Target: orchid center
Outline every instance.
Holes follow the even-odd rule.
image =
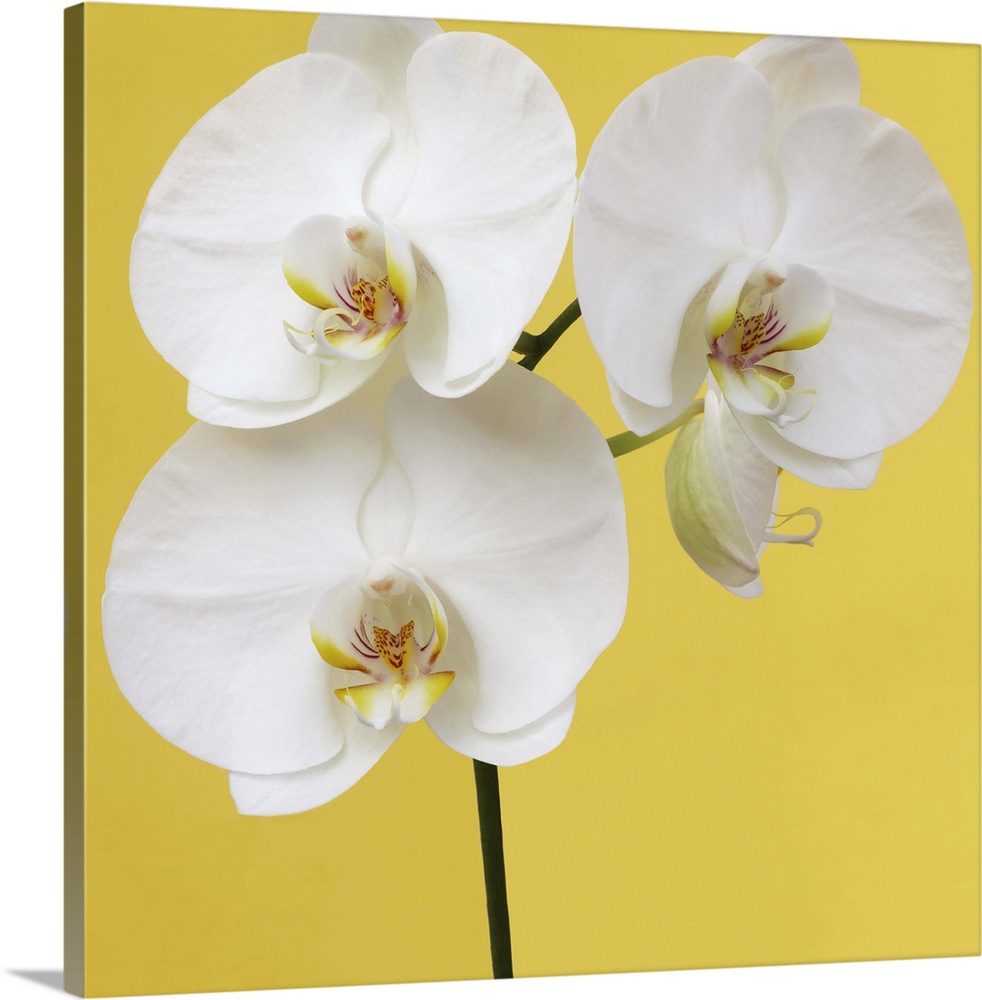
[[[346,672],[346,683],[335,690],[335,695],[364,724],[380,730],[389,725],[420,721],[449,687],[456,673],[436,668],[447,641],[447,619],[440,600],[419,573],[384,558],[376,560],[361,579],[334,588],[323,595],[310,621],[313,642],[325,663]]]
[[[361,216],[346,218],[325,215],[309,217],[291,231],[284,244],[283,271],[287,282],[296,295],[318,310],[309,330],[283,323],[288,340],[296,350],[319,361],[371,359],[384,352],[407,324],[415,298],[417,277],[412,249],[407,239],[396,230]]]
[[[700,317],[710,351],[708,364],[730,407],[746,414],[764,417],[781,426],[804,419],[814,406],[815,390],[796,388],[794,353],[813,347],[822,341],[831,323],[833,309],[832,290],[817,273],[806,268],[786,265],[774,257],[765,257],[755,263],[740,262],[727,266],[706,284],[693,301],[686,319]]]

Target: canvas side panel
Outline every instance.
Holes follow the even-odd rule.
[[[65,879],[64,920],[64,990],[77,995],[84,994],[84,762],[83,758],[84,678],[83,639],[84,495],[84,349],[84,6],[80,4],[65,10],[64,94],[65,114],[65,207],[64,278],[65,283],[64,348],[65,353],[64,464],[65,655],[64,664],[64,857]]]

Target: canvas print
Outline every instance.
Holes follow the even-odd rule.
[[[979,46],[89,4],[66,11],[68,182],[68,550],[66,986],[100,996],[978,954],[979,950]]]

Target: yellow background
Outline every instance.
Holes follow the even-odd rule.
[[[500,773],[516,974],[527,975],[969,954],[979,952],[979,350],[977,281],[972,345],[955,389],[938,414],[916,436],[888,451],[875,487],[863,493],[825,491],[785,477],[780,507],[818,506],[826,519],[815,548],[771,547],[764,560],[765,595],[754,603],[737,600],[695,568],[671,535],[663,494],[664,441],[619,460],[629,517],[633,580],[625,629],[581,685],[574,727],[562,747],[541,760]],[[173,147],[197,118],[261,68],[304,49],[313,15],[96,5],[86,8],[86,424],[85,931],[86,991],[96,995],[485,977],[490,971],[471,763],[414,725],[355,788],[327,806],[303,815],[269,819],[239,817],[229,797],[225,773],[167,744],[129,707],[114,684],[102,648],[99,604],[112,537],[135,489],[152,464],[188,426],[184,381],[150,348],[133,314],[127,280],[129,246],[147,191]],[[974,46],[855,41],[866,105],[906,126],[924,144],[961,208],[976,275],[979,269],[979,48]],[[486,29],[520,47],[550,76],[574,119],[581,166],[597,132],[621,99],[652,75],[700,54],[737,54],[758,36],[441,22],[445,29]],[[576,324],[537,370],[576,398],[608,435],[622,430],[582,324]],[[575,296],[569,258],[530,329],[536,333]]]

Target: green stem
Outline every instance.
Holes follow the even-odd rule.
[[[525,355],[518,363],[529,370],[533,370],[569,327],[581,316],[579,300],[575,299],[540,335],[533,335],[523,332],[516,343],[514,350]]]
[[[510,932],[503,849],[498,774],[496,766],[474,759],[474,769],[484,873],[493,976],[497,978],[513,978]]]
[[[659,429],[645,436],[639,436],[629,431],[608,438],[607,442],[611,452],[615,458],[633,451],[668,435],[696,416],[704,411],[704,400],[697,399],[678,417],[670,423]]]

